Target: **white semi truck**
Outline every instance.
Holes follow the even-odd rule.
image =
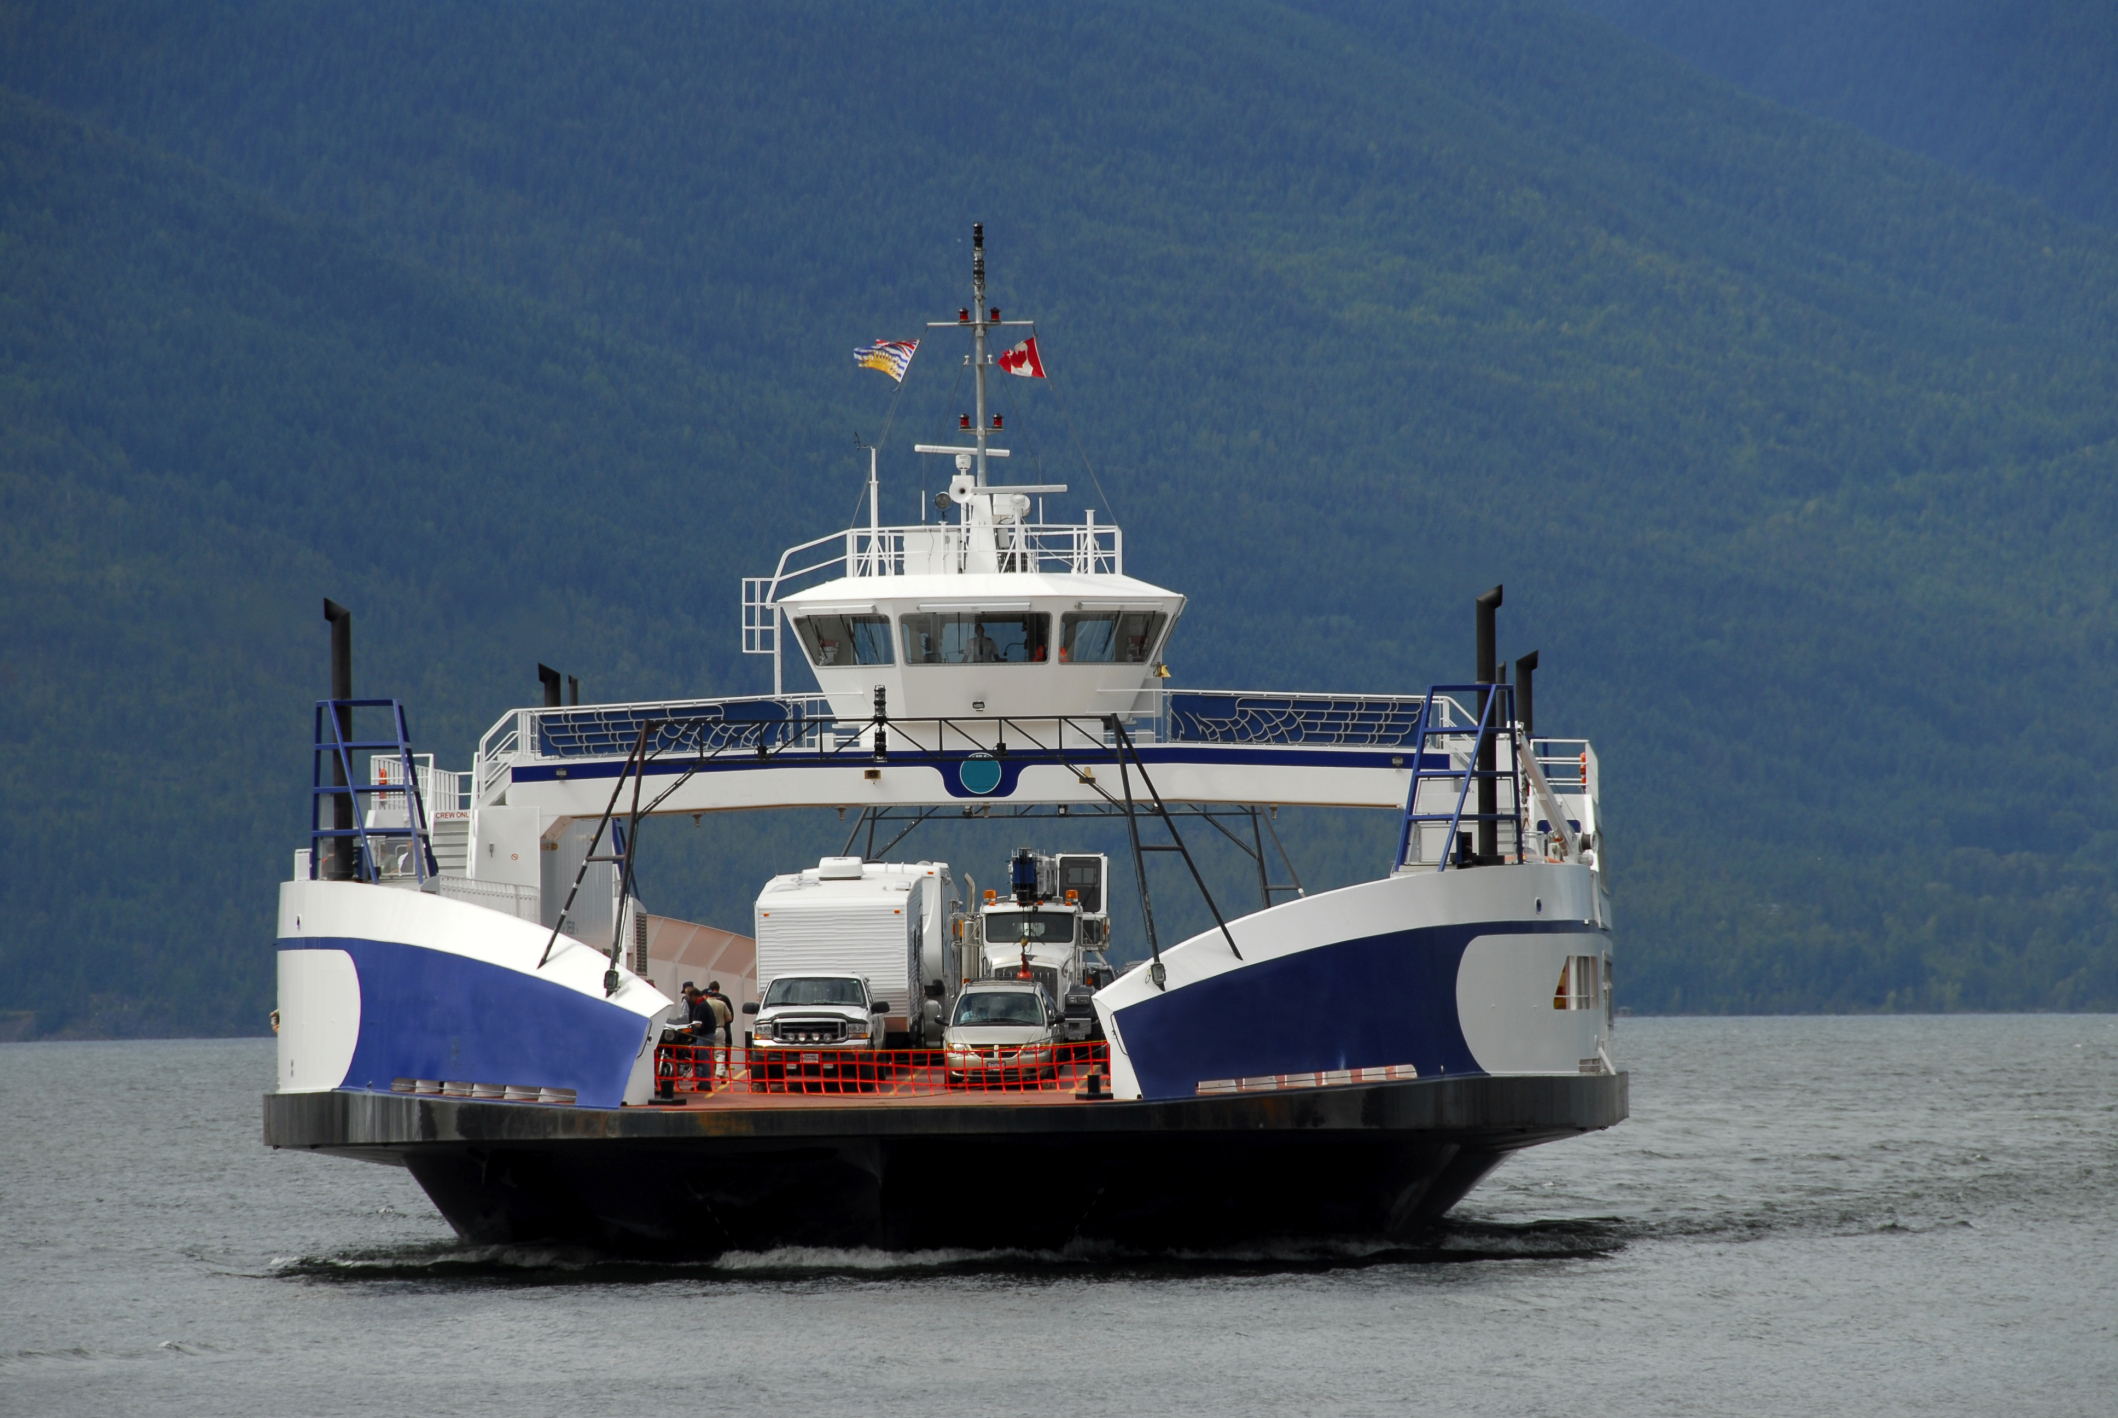
[[[1095,1033],[1088,997],[1116,976],[1103,951],[1109,942],[1108,858],[1101,854],[1040,854],[1024,847],[1011,858],[1008,896],[987,890],[976,920],[974,960],[978,978],[1029,978],[1038,982],[1067,1013],[1071,1037],[1086,1038]]]
[[[868,981],[869,997],[890,1007],[879,1019],[888,1046],[939,1046],[943,1025],[965,973],[953,920],[963,909],[946,862],[868,863],[857,857],[824,857],[815,868],[772,878],[754,905],[758,987],[762,999],[779,976],[853,975]]]

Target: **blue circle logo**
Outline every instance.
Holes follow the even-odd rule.
[[[1002,765],[990,755],[981,753],[969,756],[960,763],[958,771],[959,784],[967,793],[981,796],[990,794],[998,788],[1002,779]]]

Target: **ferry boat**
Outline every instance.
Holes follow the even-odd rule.
[[[1041,509],[1067,487],[998,481],[1010,450],[986,383],[998,360],[1035,359],[1035,327],[987,304],[983,232],[974,227],[972,301],[927,338],[967,340],[975,403],[950,443],[914,446],[951,467],[940,522],[882,526],[872,452],[867,522],[798,546],[741,586],[744,651],[772,659],[772,695],[620,704],[546,703],[509,710],[482,738],[468,773],[445,772],[414,750],[403,705],[352,693],[349,615],[332,603],[333,695],[316,706],[312,837],[279,895],[278,1087],[264,1099],[266,1144],[405,1165],[461,1234],[483,1242],[566,1240],[669,1256],[788,1245],[1189,1248],[1287,1235],[1401,1237],[1441,1216],[1513,1150],[1614,1125],[1627,1114],[1627,1079],[1612,1058],[1611,904],[1601,854],[1599,764],[1589,742],[1534,733],[1531,655],[1507,672],[1495,650],[1500,587],[1475,598],[1476,674],[1411,694],[1177,689],[1162,666],[1186,597],[1128,573],[1123,535],[1110,521],[1046,522]],[[647,921],[632,869],[642,825],[662,816],[835,806],[874,832],[929,820],[1123,819],[1142,916],[1144,955],[1093,993],[1094,1039],[989,1091],[952,1086],[936,1054],[881,1048],[816,1091],[783,1049],[769,1089],[745,1045],[715,1047],[673,1032],[682,1009],[648,978]],[[1313,894],[1271,881],[1265,839],[1282,804],[1372,810],[1397,816],[1396,851],[1371,881]],[[944,948],[939,914],[902,984],[876,997],[877,1029],[910,1042],[931,1014],[910,988],[950,990],[979,952]],[[1257,844],[1259,909],[1223,910],[1182,836],[1234,818]],[[1167,946],[1157,937],[1145,860],[1157,850],[1181,857],[1216,924]],[[800,654],[819,691],[785,690],[788,654]]]

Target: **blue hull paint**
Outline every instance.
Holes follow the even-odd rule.
[[[1474,937],[1492,934],[1540,934],[1577,927],[1514,921],[1413,929],[1333,943],[1235,969],[1161,994],[1116,1012],[1116,1022],[1145,1099],[1192,1097],[1199,1081],[1413,1063],[1422,1077],[1482,1075],[1458,1023],[1456,979],[1464,951]]]
[[[361,1021],[357,1044],[342,1087],[388,1092],[397,1077],[574,1089],[581,1107],[618,1107],[648,1026],[640,1015],[550,981],[447,952],[394,942],[353,938],[305,937],[280,941],[280,949],[333,949],[347,951],[354,963],[361,989]]]

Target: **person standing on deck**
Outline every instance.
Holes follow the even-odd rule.
[[[702,998],[709,1004],[714,1022],[709,1033],[709,1042],[717,1042],[726,1047],[732,1047],[732,1022],[735,1015],[735,1009],[731,1000],[722,992],[718,981],[710,981]]]
[[[709,1046],[717,1046],[726,1051],[715,1055],[715,1078],[727,1078],[732,1057],[732,1022],[735,1016],[734,1004],[721,991],[718,981],[711,981],[700,999],[710,1009],[709,1021],[705,1041]]]
[[[713,1042],[708,1036],[714,1029],[715,1015],[707,995],[690,982],[686,982],[683,987],[683,996],[686,1007],[686,1023],[702,1031],[701,1042]]]

